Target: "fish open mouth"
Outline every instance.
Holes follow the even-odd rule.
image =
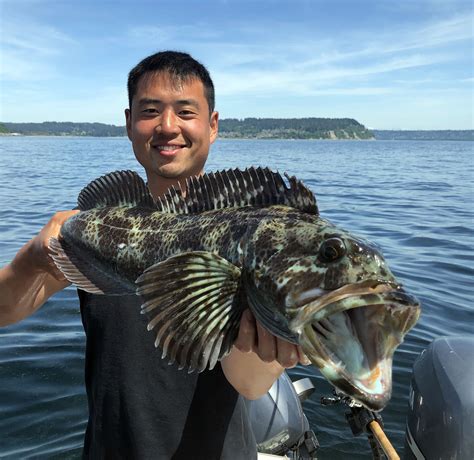
[[[376,281],[366,282],[348,285],[317,298],[300,307],[291,329],[298,331],[302,348],[308,357],[328,380],[340,390],[371,410],[381,410],[387,403],[391,395],[391,385],[392,359],[395,349],[402,341],[405,334],[417,321],[420,311],[419,303],[414,297],[406,293],[400,286]]]

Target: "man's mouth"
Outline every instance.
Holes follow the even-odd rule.
[[[159,145],[161,144],[156,144],[151,146],[161,155],[169,157],[176,155],[181,149],[185,147],[185,145],[183,144],[167,144]]]

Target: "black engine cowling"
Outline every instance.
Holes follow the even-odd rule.
[[[435,340],[423,351],[414,364],[410,393],[407,419],[405,445],[405,459],[430,459],[470,460],[474,459],[474,336],[467,337],[443,337]]]

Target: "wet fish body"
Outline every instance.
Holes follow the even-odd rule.
[[[154,202],[141,178],[131,171],[115,172],[94,181],[81,192],[77,201],[81,212],[64,223],[59,240],[52,240],[50,245],[56,265],[76,287],[98,294],[119,295],[135,292],[143,298],[142,312],[150,316],[149,330],[154,330],[157,336],[155,344],[165,357],[190,371],[211,368],[230,351],[237,334],[242,312],[248,305],[258,320],[275,335],[301,346],[309,358],[336,387],[368,407],[377,410],[386,405],[391,393],[391,363],[394,350],[419,317],[419,303],[397,283],[376,246],[337,227],[320,217],[314,195],[296,178],[283,178],[267,169],[252,168],[245,171],[233,170],[207,175],[189,180],[185,193],[172,188],[164,197]]]

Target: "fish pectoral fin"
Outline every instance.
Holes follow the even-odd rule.
[[[177,362],[180,369],[187,367],[189,372],[201,372],[207,368],[212,369],[218,361],[229,353],[237,336],[243,308],[240,299],[240,286],[241,270],[217,254],[201,251],[184,253],[171,257],[150,267],[136,280],[137,294],[143,296],[142,313],[150,313],[151,319],[148,325],[148,330],[156,329],[157,335],[154,346],[162,348],[162,358],[168,357],[170,364]]]
[[[92,261],[92,256],[83,253],[73,246],[69,244],[64,240],[59,240],[55,238],[50,238],[49,242],[50,256],[58,268],[68,280],[78,288],[93,294],[120,295],[133,293],[133,285],[115,276],[110,271],[105,265],[96,260]]]

